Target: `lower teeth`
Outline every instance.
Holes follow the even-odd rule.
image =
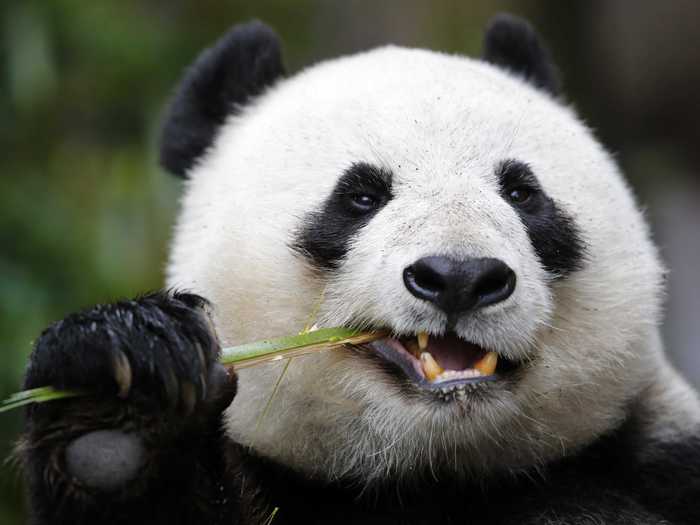
[[[467,369],[459,371],[451,370],[447,370],[438,376],[435,380],[438,381],[444,381],[456,379],[468,379],[472,378],[481,377],[482,375],[478,370],[472,369]]]

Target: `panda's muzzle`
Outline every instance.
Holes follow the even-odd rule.
[[[501,375],[513,369],[515,365],[495,352],[461,338],[451,332],[441,335],[430,336],[427,332],[420,332],[414,336],[382,339],[368,345],[387,361],[398,367],[420,387],[443,390],[464,385],[496,380]],[[492,258],[477,258],[455,259],[443,256],[428,256],[420,259],[404,269],[403,279],[406,289],[416,298],[429,303],[447,315],[448,325],[453,325],[456,318],[466,313],[506,301],[512,294],[516,285],[516,274],[504,261]]]
[[[515,368],[514,364],[493,351],[461,338],[452,332],[431,336],[424,331],[413,336],[381,339],[369,344],[370,348],[386,360],[400,369],[420,387],[443,391],[468,385],[496,380],[505,373]],[[512,295],[516,285],[516,274],[505,262],[492,258],[474,258],[458,259],[442,256],[427,256],[416,261],[403,270],[403,280],[407,291],[416,298],[431,304],[447,316],[448,326],[455,324],[455,320],[463,314],[504,302]]]

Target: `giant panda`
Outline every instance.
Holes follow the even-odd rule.
[[[615,162],[561,96],[555,65],[530,24],[510,15],[498,15],[486,29],[482,59],[390,46],[323,62],[286,78],[277,36],[260,21],[237,26],[199,56],[185,74],[165,116],[161,146],[162,166],[186,180],[167,269],[167,290],[82,311],[51,326],[38,338],[26,374],[26,388],[44,385],[81,390],[92,395],[30,407],[21,448],[34,524],[263,524],[318,523],[457,524],[700,524],[700,453],[698,396],[667,362],[658,329],[665,273],[642,215]],[[310,324],[386,331],[387,337],[366,345],[330,350],[238,371],[217,364],[220,347],[298,332]]]

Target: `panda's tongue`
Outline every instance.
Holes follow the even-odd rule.
[[[447,370],[462,370],[470,368],[484,356],[485,350],[479,346],[465,341],[453,335],[448,335],[441,337],[431,337],[425,350],[430,353],[437,363],[443,368]]]

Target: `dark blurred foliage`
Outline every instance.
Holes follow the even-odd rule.
[[[666,336],[674,360],[687,376],[697,381],[700,371],[696,350],[700,336],[696,313],[700,308],[700,291],[695,271],[700,262],[698,184],[700,124],[700,3],[693,0],[658,1],[604,0],[585,2],[538,1],[284,0],[251,2],[211,0],[4,0],[0,5],[0,333],[0,397],[18,389],[31,342],[45,325],[80,307],[160,287],[171,221],[176,211],[179,183],[158,170],[155,157],[159,118],[164,103],[186,64],[232,23],[258,16],[276,28],[283,38],[288,67],[291,72],[317,60],[390,42],[477,55],[484,24],[496,12],[505,10],[527,16],[547,38],[563,73],[567,95],[619,160],[648,210],[663,252],[672,270]],[[0,524],[22,523],[24,514],[18,471],[7,464],[0,472]],[[0,415],[0,457],[7,457],[20,428],[20,413]]]

